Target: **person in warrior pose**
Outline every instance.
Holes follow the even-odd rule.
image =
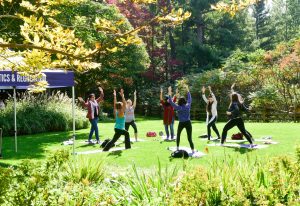
[[[113,139],[107,143],[103,149],[103,151],[109,151],[109,150],[120,137],[122,135],[126,136],[125,137],[125,149],[130,149],[131,147],[130,136],[128,132],[128,131],[125,130],[125,119],[126,113],[125,115],[126,106],[126,102],[123,89],[121,89],[120,93],[121,99],[122,97],[122,102],[117,102],[116,92],[115,89],[113,94],[114,96],[114,115],[116,120],[115,127],[115,133]]]
[[[228,114],[229,120],[226,124],[223,129],[221,143],[221,145],[223,145],[225,141],[227,136],[227,132],[235,126],[237,126],[240,131],[246,138],[249,142],[251,147],[256,146],[253,143],[250,133],[246,131],[245,127],[244,122],[241,116],[241,110],[248,111],[252,109],[250,108],[252,107],[248,108],[244,105],[244,101],[240,94],[239,94],[233,90],[233,89],[235,85],[234,83],[231,88],[231,95],[230,93],[231,102],[229,106],[227,113],[226,111],[227,116]]]

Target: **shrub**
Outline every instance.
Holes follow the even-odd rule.
[[[52,155],[44,162],[25,161],[16,168],[0,168],[0,205],[106,205],[167,206],[188,205],[192,206],[207,205],[231,205],[236,206],[243,205],[300,205],[300,148],[298,148],[296,158],[283,156],[274,158],[265,164],[249,158],[241,162],[230,156],[223,162],[214,159],[208,168],[194,167],[184,164],[183,171],[179,172],[178,168],[168,168],[162,169],[159,162],[156,171],[139,171],[134,165],[132,170],[115,175],[108,173],[102,162],[92,164],[83,158],[71,157],[69,152],[65,150],[59,151]]]
[[[17,129],[19,135],[30,134],[54,131],[67,131],[72,129],[72,101],[67,95],[63,93],[57,92],[50,95],[46,94],[33,95],[26,93],[19,98],[17,102]],[[13,104],[13,99],[9,99],[7,102],[7,105],[5,109],[0,111],[0,127],[3,127],[4,136],[13,135],[14,128],[13,111],[14,113]],[[86,112],[76,106],[75,115],[76,125],[76,129],[88,128],[89,123],[85,116],[86,116]]]

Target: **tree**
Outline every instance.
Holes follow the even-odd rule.
[[[172,25],[181,24],[185,19],[189,18],[190,14],[181,12],[173,11],[169,13],[156,16],[142,25],[134,29],[130,29],[123,27],[117,28],[116,25],[122,25],[125,21],[117,19],[109,20],[102,18],[96,18],[93,25],[93,29],[102,35],[108,37],[109,41],[100,42],[96,41],[92,44],[88,45],[76,36],[73,25],[69,26],[61,23],[59,18],[55,18],[61,13],[57,8],[61,6],[73,6],[86,3],[91,1],[85,0],[73,0],[57,1],[53,0],[45,1],[21,1],[19,5],[10,0],[5,0],[0,2],[4,9],[0,15],[0,19],[8,18],[13,20],[18,19],[20,20],[17,25],[20,25],[19,35],[22,39],[9,39],[7,34],[9,31],[2,33],[0,41],[0,53],[1,57],[6,59],[10,56],[21,55],[24,57],[24,64],[20,65],[8,65],[11,67],[17,69],[27,75],[39,75],[44,68],[70,68],[79,72],[100,67],[99,63],[95,61],[95,56],[104,55],[110,53],[114,53],[130,45],[135,45],[143,43],[137,35],[139,31],[148,27],[150,24],[155,22],[167,25]],[[152,3],[151,1],[145,0],[139,0],[138,3]],[[37,90],[44,89],[45,84],[40,84]],[[1,28],[9,28],[6,24]],[[2,22],[3,25],[8,22]]]
[[[272,39],[274,35],[273,28],[271,28],[271,25],[269,11],[266,7],[265,2],[264,0],[259,0],[257,3],[252,6],[253,10],[253,16],[255,20],[255,40],[259,42],[259,47],[267,50],[272,48]]]
[[[273,2],[271,11],[272,25],[275,30],[276,33],[275,38],[276,43],[283,41],[287,42],[298,35],[299,35],[300,25],[300,8],[299,1],[295,0],[275,0],[271,2]]]

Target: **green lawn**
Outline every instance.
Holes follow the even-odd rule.
[[[214,157],[220,161],[229,156],[241,160],[248,157],[253,158],[257,158],[263,161],[267,161],[268,157],[283,155],[295,155],[295,149],[297,145],[300,146],[300,123],[246,123],[246,127],[252,134],[255,138],[259,138],[263,136],[272,136],[274,140],[279,141],[279,145],[270,145],[268,148],[257,150],[238,149],[218,147],[208,147],[209,151],[208,155],[202,158],[196,159],[190,159],[189,163],[195,165],[206,165],[210,163]],[[163,166],[168,165],[173,165],[177,164],[182,165],[183,160],[179,159],[170,160],[169,157],[171,152],[166,149],[169,146],[175,146],[176,142],[161,142],[160,138],[145,138],[146,131],[163,131],[162,120],[150,120],[138,119],[137,123],[139,131],[139,136],[148,141],[134,143],[131,150],[116,152],[91,154],[87,155],[76,155],[79,156],[86,156],[83,158],[89,158],[95,161],[105,160],[108,167],[113,169],[122,170],[130,167],[133,163],[140,168],[149,168],[156,167],[158,158]],[[70,138],[70,132],[55,132],[42,134],[23,136],[18,137],[18,153],[14,153],[14,141],[13,137],[7,137],[3,138],[3,158],[0,162],[0,165],[16,165],[25,159],[38,160],[43,160],[52,152],[59,149],[68,149],[72,152],[72,146],[62,146],[61,142]],[[206,133],[206,127],[204,122],[194,122],[193,123],[193,139],[196,149],[203,152],[207,142],[197,137],[201,134]],[[77,136],[76,151],[98,150],[100,146],[82,144],[86,140],[90,129],[76,131]],[[100,122],[99,127],[101,140],[112,137],[113,131],[114,123],[110,122]],[[185,131],[183,131],[181,141],[181,146],[189,146],[187,140]],[[221,132],[225,122],[217,123],[218,130]],[[238,132],[236,128],[228,133],[229,138],[232,133]],[[133,135],[132,127],[129,132]],[[176,131],[178,121],[175,124]],[[124,147],[124,143],[120,146]]]

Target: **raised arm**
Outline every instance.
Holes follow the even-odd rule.
[[[160,91],[160,100],[162,103],[163,99],[163,88],[161,88]]]
[[[168,96],[169,94],[168,100],[172,107],[176,109],[176,110],[180,110],[182,108],[180,106],[173,102],[171,95],[172,95],[172,90],[171,86],[169,87],[168,88]]]
[[[176,88],[176,91],[174,96],[173,97],[173,102],[176,102],[177,100],[180,96],[178,88]]]
[[[115,89],[113,93],[114,97],[114,112],[113,110],[114,114],[115,119],[116,117],[116,101],[117,103],[116,95],[116,91]]]
[[[89,101],[85,102],[82,97],[78,97],[79,102],[85,107],[88,107],[88,102]]]
[[[124,91],[122,88],[120,91],[120,95],[122,99],[123,107],[124,108],[122,108],[125,113],[126,108],[126,104],[127,106],[126,101],[124,95]]]
[[[210,86],[208,86],[209,90],[214,102],[217,102],[217,100],[213,92],[212,91]]]
[[[136,108],[136,104],[137,98],[136,91],[135,89],[134,96],[133,108]]]
[[[234,91],[235,84],[236,83],[232,84],[231,89],[232,94]]]
[[[99,98],[96,99],[96,100],[98,103],[102,101],[103,101],[104,97],[104,93],[102,87],[99,87],[99,90],[100,94]]]
[[[208,101],[205,95],[205,91],[206,91],[205,87],[203,85],[201,92],[202,90],[202,97],[205,102],[208,103]]]
[[[184,86],[186,87],[188,99],[187,98],[187,103],[189,107],[191,107],[192,99],[189,89],[189,86],[188,85]]]

